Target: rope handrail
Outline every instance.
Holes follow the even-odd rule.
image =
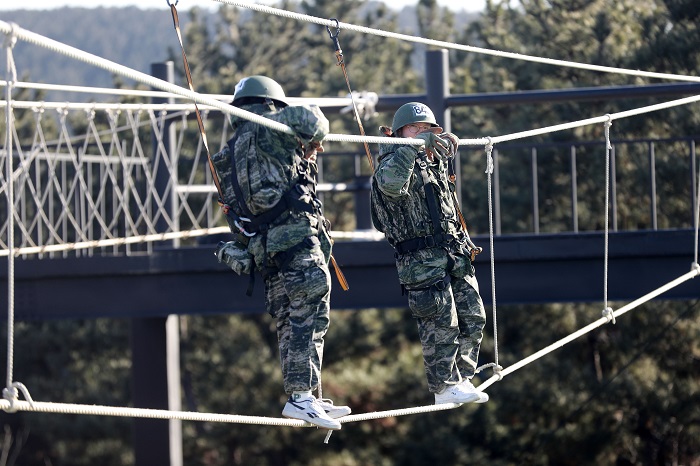
[[[312,427],[304,421],[281,418],[227,414],[219,414],[163,410],[60,403],[25,401],[14,399],[0,399],[0,409],[7,412],[22,411],[53,413],[114,416],[213,422],[237,423],[299,427]],[[619,309],[610,315],[602,317],[590,324],[504,369],[500,369],[497,373],[475,388],[479,391],[483,391],[497,381],[534,361],[609,322],[614,318],[632,310],[642,304],[700,274],[700,266],[694,263],[691,271],[666,284]],[[453,409],[462,405],[451,403],[430,405],[349,415],[338,419],[340,423],[345,423]]]
[[[505,376],[516,371],[521,368],[563,346],[595,329],[632,310],[642,304],[683,283],[700,275],[700,267],[697,263],[693,263],[690,271],[647,294],[611,313],[604,312],[604,316],[590,324],[546,347],[502,370],[498,374],[491,377],[479,385],[476,389],[484,390],[497,381],[501,380]]]
[[[288,134],[292,134],[292,129],[285,125],[221,102],[217,100],[116,63],[94,55],[7,23],[0,20],[0,30],[6,34],[13,33],[15,37],[82,61],[134,80],[190,99],[199,104],[211,106],[230,115],[234,115]],[[507,141],[604,122],[609,118],[607,114],[602,116],[491,138],[492,144]],[[700,100],[699,95],[611,114],[611,119],[618,119],[696,102]],[[364,142],[380,144],[386,142],[386,137],[331,134],[326,135],[325,140],[339,142]],[[485,145],[490,141],[486,138],[477,138],[473,139],[460,139],[461,145]],[[394,142],[421,146],[422,140],[410,138],[395,138]],[[328,24],[328,20],[317,18],[323,25]],[[247,5],[253,7],[270,8],[257,5]],[[230,0],[214,0],[235,3]]]
[[[220,227],[214,227],[156,234],[140,235],[79,242],[14,248],[12,252],[15,256],[39,254],[99,248],[151,242],[165,241],[179,239],[184,239],[221,234],[230,233],[230,229],[227,225]],[[383,234],[372,230],[368,231],[358,231],[354,232],[332,231],[330,236],[334,239],[356,239],[379,240],[384,238]],[[0,249],[0,257],[9,257],[10,249]]]
[[[227,414],[217,414],[73,404],[37,402],[29,398],[28,391],[22,390],[28,401],[19,401],[17,389],[4,391],[5,399],[0,399],[0,409],[9,412],[20,410],[28,411],[173,419],[218,422],[228,422],[303,427],[311,425],[303,421],[289,419]],[[223,103],[215,99],[183,88],[28,31],[0,20],[0,30],[15,39],[22,39],[154,87],[189,99],[193,101],[286,133],[292,132],[289,127]],[[376,30],[285,12],[285,16],[301,18],[327,26],[332,26],[450,48],[552,64],[564,65],[600,71],[658,78],[700,81],[697,77],[662,74],[574,63],[490,50]],[[581,336],[671,289],[700,274],[697,257],[689,272],[613,312],[604,312],[603,317],[547,347],[498,372],[479,386],[476,390],[483,391],[496,381]],[[487,145],[491,147],[496,143],[604,122],[700,101],[700,95],[687,98],[613,114],[497,137],[459,140],[463,145]],[[54,247],[82,248],[106,246],[146,240],[155,241],[189,237],[230,231],[228,227],[217,227],[190,231],[107,239],[60,245],[53,245],[13,250],[12,244],[4,255],[25,254],[29,251],[48,252]],[[433,405],[352,415],[339,419],[341,423],[451,409],[460,405],[448,403],[440,405]],[[384,143],[387,138],[330,134],[325,138],[330,141]],[[230,0],[215,0],[222,3],[265,11],[284,11],[268,7]],[[8,387],[16,387],[19,383],[12,383],[11,345],[8,349]],[[13,106],[9,93],[15,79],[8,80],[8,97],[5,106],[8,113]],[[410,144],[423,144],[420,140],[401,138],[395,141]],[[11,148],[11,138],[7,146]]]
[[[153,87],[185,97],[199,104],[209,105],[223,111],[228,114],[238,116],[291,135],[292,130],[287,126],[252,113],[221,102],[217,100],[138,71],[54,40],[0,20],[0,32],[7,34],[11,33],[14,37],[64,55],[73,58]]]
[[[0,410],[11,412],[21,411],[47,413],[92,415],[158,419],[172,419],[188,421],[214,422],[295,427],[315,427],[306,421],[285,418],[229,414],[195,412],[141,408],[118,407],[114,406],[43,402],[32,400],[28,401],[0,399]],[[340,423],[348,423],[376,419],[447,410],[457,408],[461,404],[449,403],[444,404],[420,406],[416,407],[372,412],[350,415],[337,419]]]
[[[65,92],[70,92],[137,97],[152,97],[163,98],[186,99],[181,95],[163,91],[159,91],[132,89],[125,89],[103,88],[84,86],[75,86],[59,84],[52,84],[29,82],[18,82],[12,84],[13,88],[19,88],[43,90],[51,90]],[[325,108],[338,107],[347,107],[352,104],[353,97],[295,97],[287,96],[286,99],[291,105],[299,105],[303,104],[314,105]],[[209,94],[201,93],[200,95],[206,96],[222,102],[230,102],[233,96],[229,94]],[[358,96],[353,98],[359,103],[376,103],[373,96],[376,94],[370,93],[363,97],[363,93],[358,93]],[[8,81],[0,79],[0,87],[8,86]],[[88,106],[92,103],[81,103],[76,104]]]
[[[506,58],[558,66],[582,69],[586,70],[643,77],[684,81],[700,82],[700,77],[696,76],[653,72],[589,64],[534,56],[510,52],[501,51],[437,40],[423,38],[421,37],[350,24],[304,14],[292,12],[247,1],[225,0],[213,0],[218,2],[256,11],[308,22],[328,27],[336,27],[357,32],[391,38],[433,46]]]
[[[472,145],[476,146],[485,145],[490,142],[494,144],[522,139],[550,133],[622,119],[693,103],[700,102],[700,95],[696,95],[666,102],[580,120],[498,136],[466,139],[460,139],[460,145]],[[184,111],[194,109],[194,104],[113,104],[48,102],[13,101],[10,105],[17,108],[81,109],[130,110],[163,110]],[[386,137],[361,136],[336,134],[331,133],[326,136],[325,140],[340,142],[355,142],[386,143]],[[422,144],[422,141],[410,138],[394,138],[393,141],[403,143]],[[6,107],[8,103],[0,100],[0,108]],[[206,106],[207,109],[222,109],[218,106]],[[272,121],[265,119],[264,125]]]

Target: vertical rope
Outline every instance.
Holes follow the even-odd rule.
[[[365,133],[361,118],[356,105],[346,66],[344,60],[342,49],[341,49],[338,36],[340,31],[339,22],[336,18],[331,18],[330,21],[335,21],[336,25],[335,34],[331,30],[330,25],[326,27],[328,33],[335,46],[335,53],[337,61],[337,66],[340,66],[343,72],[347,88],[350,96],[353,112],[361,135],[365,137]],[[367,142],[363,140],[363,143],[370,168],[373,173],[374,171],[374,162]]]
[[[615,317],[611,309],[608,305],[608,279],[609,245],[609,220],[610,198],[610,166],[612,146],[610,140],[610,128],[612,124],[612,116],[607,114],[607,120],[604,125],[605,135],[605,148],[606,152],[605,169],[605,201],[604,254],[604,309],[603,314],[615,324]]]
[[[697,183],[696,194],[696,201],[695,224],[695,230],[694,253],[694,267],[697,267],[699,263],[698,260],[698,232],[700,224],[700,167],[698,167]],[[695,158],[694,141],[691,141],[691,156]]]
[[[489,222],[490,263],[491,267],[491,283],[493,322],[494,348],[494,362],[497,372],[500,368],[499,363],[497,325],[496,287],[495,272],[494,234],[492,183],[492,178],[494,170],[493,149],[493,143],[490,137],[487,137],[488,142],[485,147],[487,158],[487,170],[486,168],[487,179]]]
[[[16,399],[16,391],[12,388],[14,349],[14,248],[14,193],[13,170],[13,142],[12,135],[14,125],[12,107],[12,88],[17,79],[17,75],[12,50],[17,40],[14,31],[16,25],[12,23],[10,33],[6,36],[5,41],[7,75],[6,98],[7,105],[5,114],[6,122],[5,150],[7,158],[6,166],[7,192],[8,234],[8,310],[7,314],[8,324],[7,363],[7,372],[6,387],[3,391],[3,395],[7,398]]]

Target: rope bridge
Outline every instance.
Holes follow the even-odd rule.
[[[209,173],[200,169],[201,141],[188,160],[182,148],[187,138],[187,118],[193,110],[193,104],[58,104],[12,101],[12,89],[18,86],[11,49],[17,40],[23,40],[101,68],[203,106],[205,117],[211,112],[238,116],[283,132],[291,132],[288,127],[226,104],[215,98],[194,92],[60,43],[0,20],[0,30],[6,35],[7,71],[5,110],[6,136],[0,190],[8,199],[6,220],[0,228],[9,239],[0,238],[0,255],[8,256],[9,276],[7,383],[0,408],[8,412],[25,411],[272,425],[299,427],[311,425],[301,421],[278,418],[40,402],[33,400],[26,386],[13,380],[14,311],[13,307],[14,257],[21,254],[39,254],[82,249],[88,254],[96,247],[118,247],[142,242],[185,238],[229,231],[227,227],[209,227],[223,222],[219,211],[213,207],[216,200]],[[476,389],[483,390],[513,372],[626,313],[669,290],[699,275],[697,226],[700,211],[695,212],[695,252],[690,271],[614,312],[607,304],[607,252],[608,224],[606,210],[605,297],[603,317],[505,369],[498,364],[493,243],[491,261],[496,361],[486,367],[494,367],[494,374]],[[483,49],[376,30],[284,11],[247,2],[216,0],[222,3],[318,24],[458,50],[603,72],[676,80],[696,81],[700,78],[580,64]],[[609,140],[612,121],[700,101],[700,95],[631,110],[507,135],[459,140],[462,145],[484,146],[489,190],[490,239],[493,238],[491,179],[493,168],[492,152],[495,144],[595,124],[605,124],[606,160],[610,160]],[[429,412],[455,408],[458,404],[443,404],[351,415],[338,420],[343,423]],[[19,138],[14,124],[14,112],[31,111],[35,122],[34,140],[29,148],[16,147],[12,141]],[[325,140],[377,144],[385,138],[330,133]],[[164,127],[175,128],[177,144],[173,149],[178,156],[171,159],[164,145]],[[157,163],[147,157],[143,145],[146,133],[153,134]],[[221,147],[227,139],[227,118],[222,118],[223,123],[214,131]],[[59,124],[55,133],[45,126],[46,112],[56,112]],[[15,226],[21,233],[19,247],[15,248]],[[402,143],[421,144],[413,139],[400,139]],[[190,166],[191,171],[182,175],[182,165]],[[164,176],[160,191],[152,189]]]

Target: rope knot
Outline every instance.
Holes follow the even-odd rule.
[[[610,114],[606,114],[607,120],[604,124],[605,132],[606,144],[606,148],[611,151],[612,147],[612,146],[610,142],[610,128],[612,125],[612,117]]]
[[[616,324],[615,316],[612,308],[608,307],[602,311],[603,318],[604,317],[607,319],[608,323],[612,321],[613,324]]]
[[[3,46],[6,48],[13,48],[17,42],[17,29],[19,29],[19,24],[12,22],[10,22],[10,32],[6,35]]]
[[[498,377],[498,381],[502,380],[503,376],[501,372],[504,368],[501,366],[496,362],[493,363],[490,363],[480,366],[475,370],[475,374],[479,373],[485,369],[491,367],[493,368],[494,376]]]
[[[498,381],[500,381],[503,379],[503,375],[502,373],[503,367],[497,364],[496,364],[493,369],[494,375],[498,377]]]
[[[487,157],[487,167],[485,173],[488,174],[492,174],[494,170],[494,163],[492,154],[494,145],[492,141],[491,137],[486,137],[487,141],[485,148],[486,153]]]
[[[26,400],[29,402],[30,406],[34,407],[34,403],[28,390],[25,385],[19,382],[14,382],[3,390],[3,398],[10,402],[10,406],[7,410],[8,413],[14,413],[18,411],[18,409],[15,404],[18,400],[19,391],[21,390]]]

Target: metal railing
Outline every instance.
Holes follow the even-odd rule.
[[[41,109],[24,110],[36,120],[31,133],[18,135],[12,158],[14,199],[15,248],[27,248],[139,236],[225,228],[202,143],[188,112],[135,109],[99,113],[59,108],[57,122],[46,118]],[[494,231],[496,235],[576,232],[602,230],[604,219],[605,153],[603,141],[535,144],[518,143],[498,144],[494,151],[493,195]],[[697,138],[613,140],[611,165],[610,230],[695,228],[697,185]],[[369,209],[369,175],[362,149],[324,152],[319,158],[319,191],[335,231],[372,230]],[[462,205],[473,235],[488,232],[488,204],[483,149],[461,147],[459,169]],[[2,156],[0,191],[5,202],[0,203],[0,250],[5,250],[9,220],[7,205],[6,153]],[[213,152],[223,146],[230,135],[223,117],[205,114]],[[152,241],[98,248],[100,254],[148,251],[153,245]],[[94,249],[68,249],[59,254],[94,254]],[[181,239],[180,244],[193,244],[195,240]]]

